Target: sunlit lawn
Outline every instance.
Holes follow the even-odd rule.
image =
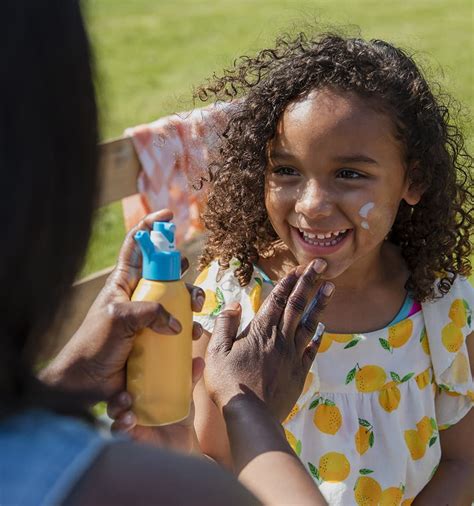
[[[370,0],[321,0],[315,1],[267,0],[90,0],[87,5],[90,30],[96,49],[99,72],[103,138],[119,136],[126,127],[150,121],[169,113],[187,109],[192,106],[192,87],[204,81],[206,77],[228,65],[239,55],[251,53],[272,43],[276,34],[282,31],[294,32],[319,22],[323,29],[343,25],[348,33],[355,34],[359,25],[364,37],[386,39],[414,52],[416,58],[427,70],[428,76],[437,79],[472,111],[474,103],[473,90],[473,8],[470,0],[420,0],[385,2]],[[100,210],[84,271],[85,275],[113,263],[124,232],[119,204]],[[471,126],[470,143],[472,148],[473,131]]]

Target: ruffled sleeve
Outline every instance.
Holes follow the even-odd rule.
[[[435,382],[438,388],[436,403],[436,411],[438,424],[442,430],[456,423],[467,414],[474,402],[474,387],[466,341],[474,329],[473,315],[474,301],[474,289],[466,278],[457,278],[449,292],[440,299],[422,304],[425,325],[433,368]]]
[[[235,259],[231,261],[228,269],[224,269],[220,267],[218,261],[214,261],[205,269],[200,274],[197,278],[194,284],[200,287],[205,291],[206,296],[206,300],[201,313],[194,313],[194,320],[202,325],[205,330],[209,332],[213,330],[216,318],[226,305],[232,302],[238,302],[242,308],[242,315],[239,332],[245,328],[250,322],[259,308],[264,299],[271,290],[271,285],[265,281],[259,271],[255,270],[248,285],[241,287],[239,281],[234,275],[234,271],[241,264]]]

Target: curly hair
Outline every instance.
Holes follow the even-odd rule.
[[[242,263],[234,273],[242,286],[249,283],[255,262],[261,257],[271,255],[278,237],[269,220],[264,202],[267,145],[275,136],[278,121],[289,104],[308,95],[311,91],[326,87],[355,93],[380,105],[391,116],[404,149],[406,167],[414,167],[409,174],[410,182],[424,191],[421,200],[414,208],[402,201],[388,239],[399,247],[411,273],[406,286],[420,302],[446,294],[458,275],[470,275],[471,236],[473,227],[472,158],[466,150],[462,132],[452,118],[452,109],[458,105],[448,95],[439,91],[436,96],[410,55],[384,41],[345,37],[335,34],[324,34],[312,39],[301,33],[293,38],[287,35],[280,37],[273,49],[264,49],[254,57],[241,57],[233,66],[198,89],[195,95],[203,101],[213,99],[232,103],[217,159],[211,164],[208,200],[203,219],[209,234],[199,265],[200,270],[216,258],[224,268],[234,256]]]

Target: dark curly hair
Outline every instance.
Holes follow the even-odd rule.
[[[309,94],[312,90],[326,87],[353,92],[378,104],[392,116],[399,137],[405,148],[405,160],[408,167],[414,167],[409,174],[410,182],[424,190],[421,200],[414,208],[402,201],[388,240],[399,246],[411,274],[406,286],[418,301],[436,298],[435,280],[441,295],[447,293],[458,275],[469,276],[471,269],[469,258],[472,248],[470,241],[473,223],[472,158],[466,151],[462,133],[452,118],[452,110],[459,107],[448,95],[438,90],[436,96],[412,58],[405,52],[381,40],[368,41],[331,34],[310,38],[302,33],[293,38],[287,35],[278,39],[274,48],[262,50],[254,58],[245,56],[235,62],[233,67],[197,90],[196,96],[203,101],[214,99],[233,102],[217,159],[210,166],[211,179],[207,207],[202,217],[209,234],[199,265],[201,269],[214,259],[219,259],[221,265],[227,267],[231,258],[236,257],[241,263],[235,274],[242,286],[248,284],[258,257],[271,254],[278,237],[270,223],[264,203],[265,173],[268,143],[275,135],[278,121],[288,104]]]

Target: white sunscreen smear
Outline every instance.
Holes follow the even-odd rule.
[[[366,219],[367,218],[369,213],[373,208],[376,205],[372,202],[369,202],[361,207],[359,214],[362,218]],[[369,229],[369,225],[367,221],[363,220],[361,224],[362,228],[367,229]]]

